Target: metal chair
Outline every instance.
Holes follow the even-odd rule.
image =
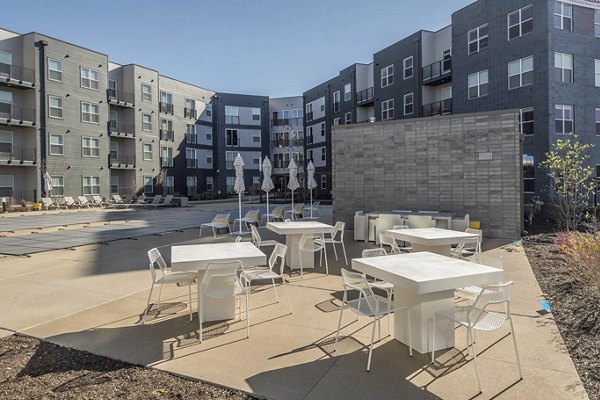
[[[395,239],[395,238],[388,234],[384,233],[380,233],[379,236],[379,240],[380,248],[383,248],[383,244],[384,245],[390,246],[391,250],[390,249],[390,254],[400,254],[401,250]]]
[[[369,285],[373,288],[377,288],[383,290],[387,293],[387,297],[390,301],[392,299],[394,286],[390,283],[382,280],[378,280],[378,279],[374,277],[372,281],[368,281]],[[376,248],[374,249],[366,249],[362,251],[362,258],[376,257],[383,256],[388,256],[387,252],[382,248]]]
[[[233,226],[233,230],[235,230],[235,226],[236,222],[241,226],[242,222],[246,225],[246,230],[250,224],[255,224],[260,225],[259,215],[259,211],[258,209],[256,210],[249,210],[242,218],[238,218],[234,219]]]
[[[331,233],[329,238],[325,236],[324,239],[318,238],[314,239],[315,243],[323,247],[327,244],[332,244],[333,249],[336,261],[338,261],[338,257],[335,244],[341,244],[346,264],[348,265],[344,242],[344,236],[345,222],[337,221],[334,227],[334,231]],[[322,252],[320,256],[322,256]]]
[[[252,237],[252,241],[254,245],[258,248],[262,247],[275,246],[280,243],[275,240],[262,240],[262,239],[260,235],[256,226],[252,225],[250,225]]]
[[[503,269],[503,262],[501,256],[495,256],[487,254],[481,253],[476,253],[471,261],[476,263],[500,269]],[[483,288],[479,286],[474,285],[470,286],[464,287],[455,290],[455,296],[461,297],[467,299],[474,301],[477,297],[483,290]]]
[[[199,236],[201,236],[203,226],[204,227],[211,227],[213,232],[214,237],[216,238],[216,229],[221,228],[228,228],[230,234],[232,233],[231,228],[229,224],[229,220],[230,214],[226,213],[224,214],[217,214],[214,218],[211,223],[201,223],[200,229]]]
[[[320,244],[315,242],[313,234],[303,234],[299,241],[299,249],[298,247],[299,254],[300,268],[301,276],[303,276],[302,252],[314,253],[323,251],[323,246]],[[322,266],[321,256],[319,259],[319,266]],[[328,276],[328,266],[326,261],[326,272]]]

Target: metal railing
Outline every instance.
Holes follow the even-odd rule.
[[[299,147],[303,146],[304,142],[303,139],[285,139],[281,140],[273,140],[272,143],[272,147],[279,148],[295,147]]]
[[[281,119],[276,119],[272,120],[272,126],[301,126],[302,124],[302,118],[283,118]]]
[[[171,157],[161,157],[161,167],[173,167],[173,158]]]
[[[287,169],[289,165],[290,160],[273,160],[273,168],[278,169]],[[294,160],[299,169],[300,168],[304,167],[304,160]]]
[[[166,113],[173,114],[174,112],[174,107],[172,103],[159,102],[159,111],[162,113]]]
[[[107,124],[108,133],[111,135],[116,135],[125,134],[135,136],[135,125],[131,123],[122,122],[113,120],[109,120]]]
[[[17,121],[21,123],[24,122],[28,122],[34,124],[36,115],[35,109],[15,106],[5,103],[0,103],[0,119],[6,119],[8,122]]]
[[[122,165],[135,166],[135,155],[127,154],[110,154],[109,157],[109,165]]]
[[[308,121],[312,121],[313,119],[314,113],[312,112],[307,112],[306,115],[306,120]]]
[[[422,68],[422,78],[423,82],[446,75],[450,74],[452,71],[452,58],[448,58],[443,60],[437,61]]]
[[[135,97],[133,93],[119,91],[116,89],[109,88],[107,91],[107,96],[109,103],[122,105],[126,105],[132,107],[134,106],[134,101]]]
[[[197,117],[197,110],[195,109],[185,107],[184,110],[184,118],[192,118],[196,119]]]
[[[356,92],[356,104],[359,105],[373,101],[374,97],[374,89],[373,87],[369,87],[369,88]]]
[[[11,151],[0,151],[0,161],[11,163],[20,163],[27,162],[36,163],[37,160],[35,147],[18,147],[12,146]]]
[[[172,130],[165,130],[161,129],[160,132],[160,140],[169,140],[174,141],[174,131]]]
[[[195,133],[191,134],[190,133],[186,133],[185,135],[185,139],[187,144],[197,144],[197,136]]]
[[[440,101],[424,105],[423,105],[422,109],[422,113],[423,117],[451,114],[452,112],[452,99],[446,99]]]
[[[26,86],[34,87],[35,83],[35,71],[32,69],[22,67],[3,63],[0,63],[0,81],[16,81],[20,84],[26,84]]]

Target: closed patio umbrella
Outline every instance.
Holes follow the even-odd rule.
[[[308,189],[310,190],[310,201],[311,207],[310,205],[311,213],[310,217],[312,220],[313,216],[313,206],[312,193],[313,189],[317,187],[317,184],[314,178],[315,170],[314,164],[313,163],[311,159],[307,167],[308,182],[307,180]]]
[[[266,155],[262,164],[263,182],[261,188],[266,193],[267,201],[267,221],[268,223],[269,205],[269,192],[274,189],[274,185],[271,178],[272,169],[272,165],[270,161]]]
[[[46,197],[50,197],[51,196],[51,192],[53,189],[53,187],[51,183],[51,178],[47,171],[44,174],[43,179],[44,177],[44,186],[46,194]]]
[[[289,181],[287,187],[291,190],[292,194],[292,220],[294,219],[294,215],[293,211],[294,207],[294,191],[300,187],[297,177],[298,170],[296,164],[292,158],[288,166],[289,172]]]
[[[240,229],[239,233],[242,234],[242,226],[241,222],[242,216],[241,195],[245,190],[245,186],[243,176],[243,167],[245,164],[239,152],[234,161],[233,165],[235,170],[235,174],[234,191],[238,193],[239,207],[239,217],[240,221],[239,228]]]

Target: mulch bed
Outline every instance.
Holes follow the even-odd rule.
[[[92,399],[96,400],[113,399],[216,399],[249,400],[254,398],[244,393],[200,382],[177,377],[166,372],[134,365],[85,352],[66,348],[25,336],[14,335],[0,340],[0,400],[27,399]]]
[[[555,243],[557,236],[553,234],[539,234],[525,238],[522,242],[534,273],[546,298],[551,304],[551,309],[559,330],[564,340],[590,399],[600,399],[600,295],[596,293],[591,293],[579,279],[578,275],[569,265],[566,258],[558,249]]]

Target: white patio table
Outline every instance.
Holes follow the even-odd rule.
[[[426,251],[446,256],[451,256],[451,245],[460,243],[466,241],[476,241],[479,236],[474,234],[446,229],[436,228],[415,228],[417,229],[391,230],[385,232],[400,240],[410,242],[414,252]]]
[[[427,252],[419,252],[387,256],[353,259],[352,268],[356,270],[394,284],[394,300],[397,305],[404,305],[410,308],[412,331],[412,346],[417,352],[424,353],[431,351],[431,341],[430,337],[432,318],[435,312],[453,308],[454,290],[463,286],[493,284],[503,281],[504,271],[502,270],[466,261]],[[454,325],[450,320],[436,319],[436,350],[454,346]],[[408,326],[406,322],[406,313],[395,313],[394,318],[394,338],[408,345]]]
[[[285,235],[287,248],[286,259],[286,263],[293,269],[300,269],[300,257],[302,257],[302,269],[314,268],[314,253],[302,252],[299,251],[299,242],[304,233],[317,235],[324,239],[324,234],[333,232],[334,226],[315,221],[295,221],[293,222],[268,222],[266,227],[270,230],[280,235]],[[324,254],[326,266],[328,266],[326,248],[324,248]]]
[[[200,288],[205,271],[211,262],[224,262],[240,260],[245,268],[257,265],[266,265],[267,261],[266,255],[250,242],[240,242],[238,243],[225,243],[203,244],[172,246],[171,253],[171,267],[172,271],[198,271],[197,286],[198,284],[198,309],[199,311],[203,300],[200,295]],[[235,298],[221,299],[207,298],[205,308],[204,321],[216,321],[227,320],[235,318]]]

